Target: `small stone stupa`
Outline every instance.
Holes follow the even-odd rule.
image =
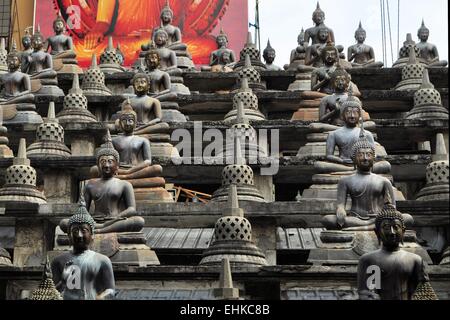
[[[442,133],[436,134],[436,146],[435,155],[432,156],[432,161],[426,168],[426,186],[418,192],[416,199],[417,201],[440,200],[449,200],[449,155],[446,149],[444,137]]]
[[[49,104],[47,117],[43,124],[39,125],[36,131],[36,142],[30,145],[27,149],[27,153],[30,158],[37,157],[41,158],[52,157],[66,158],[71,156],[70,150],[64,143],[64,128],[59,124],[58,119],[55,118],[55,105],[52,100]]]
[[[234,136],[234,164],[228,165],[222,170],[222,186],[213,193],[211,200],[213,201],[222,202],[227,201],[229,186],[233,184],[236,185],[238,197],[240,201],[267,202],[266,201],[258,188],[254,184],[254,174],[252,168],[246,164],[246,159],[242,156],[241,145],[241,141],[239,136]]]
[[[78,74],[74,74],[72,87],[69,92],[64,98],[63,105],[63,109],[58,113],[56,117],[61,124],[70,123],[86,123],[97,122],[97,118],[88,110],[88,101],[86,97],[81,89],[79,85],[79,79]]]
[[[230,262],[228,258],[224,258],[222,261],[220,277],[219,284],[220,287],[213,290],[213,296],[218,300],[239,300],[239,289],[233,287],[233,283],[231,269]]]
[[[200,265],[220,265],[223,259],[228,258],[230,263],[233,265],[262,266],[267,264],[264,253],[256,246],[252,240],[252,231],[250,222],[244,216],[244,211],[239,207],[238,192],[238,186],[233,183],[227,187],[228,191],[227,200],[227,206],[223,216],[216,221],[214,233],[214,240],[204,252]]]
[[[105,82],[105,76],[104,74],[97,65],[97,59],[95,54],[92,54],[92,60],[91,65],[87,71],[85,72],[82,85],[82,89],[86,97],[87,96],[112,96],[111,90],[106,87]]]
[[[30,161],[27,157],[26,148],[26,140],[22,137],[19,144],[18,155],[13,160],[13,165],[7,168],[6,173],[6,182],[3,188],[0,189],[0,203],[17,202],[24,202],[42,204],[46,204],[46,198],[40,191],[36,189],[36,178],[37,180],[36,170],[30,166]]]
[[[8,72],[7,59],[8,53],[6,49],[5,42],[5,38],[1,38],[0,41],[0,75],[4,74]]]
[[[415,92],[414,97],[414,106],[412,110],[406,115],[406,119],[440,119],[449,120],[448,111],[442,104],[440,92],[436,90],[432,84],[429,79],[428,69],[424,68],[423,71],[422,84],[419,90]]]
[[[248,32],[247,41],[243,48],[240,52],[240,60],[236,63],[234,67],[234,71],[237,72],[244,68],[246,55],[248,55],[249,56],[251,60],[251,64],[259,71],[264,70],[266,70],[266,66],[261,60],[261,56],[260,52],[254,43],[253,44],[252,36],[251,32]]]
[[[412,38],[412,37],[411,33],[407,33],[406,38],[406,42],[405,40],[401,49],[400,47],[398,58],[398,60],[393,63],[392,67],[395,68],[402,68],[408,63],[409,57],[409,52],[411,47],[414,51],[415,57],[420,60],[420,50],[416,45],[416,44]]]
[[[108,44],[104,52],[100,56],[100,62],[99,67],[101,71],[105,74],[109,74],[120,73],[125,71],[123,67],[121,67],[121,56],[113,45],[113,39],[110,35],[108,38]]]
[[[48,256],[47,256],[43,273],[43,278],[37,289],[33,291],[31,295],[30,300],[63,300],[62,296],[56,288],[52,278],[52,274],[49,261]]]
[[[425,66],[418,61],[414,52],[413,47],[410,47],[408,63],[402,68],[402,80],[396,85],[395,90],[401,91],[408,90],[417,90],[421,87],[422,83],[423,70],[425,69]]]
[[[243,79],[247,79],[248,83],[248,86],[252,89],[256,91],[262,91],[266,90],[266,84],[265,82],[261,80],[261,76],[258,70],[252,65],[250,57],[248,54],[246,54],[244,67],[238,72],[238,75],[239,79],[237,84],[238,88],[241,84]]]
[[[259,110],[258,98],[249,87],[247,78],[243,77],[241,80],[241,86],[233,97],[233,109],[225,115],[224,120],[226,122],[231,122],[236,121],[237,114],[238,110],[238,103],[243,102],[244,112],[248,120],[265,120],[266,118]]]

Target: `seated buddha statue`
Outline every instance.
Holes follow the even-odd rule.
[[[228,48],[228,37],[221,27],[220,33],[216,37],[217,50],[212,51],[210,54],[210,61],[209,66],[203,66],[201,71],[224,72],[232,72],[232,64],[236,62],[236,59],[234,51]]]
[[[318,32],[316,38],[317,38],[317,42],[306,48],[305,57],[305,65],[310,65],[317,68],[323,66],[323,62],[321,58],[321,52],[325,47],[327,45],[327,41],[330,37],[328,28],[324,26],[318,28]]]
[[[71,37],[64,34],[65,22],[59,12],[56,18],[53,22],[53,29],[55,34],[47,39],[48,46],[46,51],[50,50],[49,54],[50,53],[52,57],[55,70],[62,73],[82,73],[82,70],[78,67],[76,58],[76,54],[74,50],[73,41]]]
[[[285,70],[291,71],[296,71],[298,66],[300,65],[304,65],[305,63],[305,54],[306,52],[307,44],[305,44],[304,34],[304,29],[302,28],[300,33],[297,38],[297,40],[298,46],[294,49],[291,51],[290,58],[290,62],[288,66],[287,63],[284,67]]]
[[[157,29],[154,33],[154,42],[156,49],[159,53],[160,59],[160,69],[172,75],[177,76],[181,75],[182,71],[178,67],[177,62],[177,58],[175,52],[171,49],[167,47],[169,37],[165,29]]]
[[[277,66],[273,63],[275,59],[276,55],[275,49],[272,47],[271,46],[270,41],[269,39],[266,47],[263,52],[263,57],[268,71],[278,71],[283,70],[278,66]]]
[[[95,229],[97,234],[129,232],[138,232],[142,230],[145,222],[143,218],[137,215],[135,197],[132,184],[130,182],[118,178],[119,164],[120,158],[119,154],[114,148],[108,132],[107,141],[96,151],[97,165],[100,177],[89,180],[84,189],[84,197],[86,204],[86,209],[89,211],[92,202],[94,202],[95,208],[92,216],[95,220]],[[69,219],[63,219],[60,223],[61,230],[67,233],[69,224]]]
[[[44,39],[40,32],[40,29],[38,25],[37,31],[33,34],[32,39],[33,52],[28,57],[28,65],[27,72],[32,80],[32,84],[36,89],[32,91],[36,94],[59,96],[63,96],[64,94],[62,90],[56,86],[58,85],[57,77],[57,73],[53,68],[53,57],[43,49]]]
[[[29,32],[29,28],[25,29],[25,34],[22,38],[21,40],[23,49],[24,50],[20,52],[21,66],[21,71],[25,73],[28,67],[28,57],[33,51],[31,40],[31,36]]]
[[[443,60],[439,60],[439,56],[437,46],[428,42],[429,33],[429,29],[425,25],[422,19],[422,24],[418,31],[418,37],[420,41],[415,45],[420,51],[420,57],[427,63],[429,67],[443,67],[447,66],[447,61]]]
[[[159,101],[174,100],[177,98],[177,93],[172,91],[171,78],[167,72],[160,69],[160,55],[159,51],[151,47],[149,51],[145,54],[145,64],[148,76],[149,76],[150,84],[149,92],[151,96],[158,99]]]
[[[353,67],[374,68],[379,68],[383,67],[383,62],[376,62],[375,59],[374,49],[370,46],[364,43],[366,36],[366,31],[362,27],[361,21],[358,28],[355,32],[355,38],[358,44],[353,45],[348,48],[348,61],[351,62]]]
[[[319,42],[318,34],[320,28],[324,27],[328,29],[331,38],[331,42],[335,42],[334,33],[332,29],[328,27],[324,24],[325,16],[325,14],[323,10],[322,11],[318,2],[317,6],[315,11],[313,12],[312,19],[315,25],[313,27],[309,28],[305,31],[305,41],[308,45],[311,38],[312,45],[313,45]]]
[[[136,126],[137,115],[130,105],[126,103],[121,112],[119,118],[119,124],[122,134],[116,136],[111,140],[114,147],[119,153],[121,161],[119,170],[117,172],[117,177],[122,180],[126,180],[131,183],[135,190],[135,194],[138,200],[146,200],[156,202],[173,202],[171,195],[164,189],[165,185],[165,180],[162,176],[162,167],[159,165],[152,165],[152,155],[149,141],[146,137],[135,135],[134,131]]]
[[[362,231],[375,229],[375,218],[378,213],[382,211],[384,205],[388,203],[395,206],[396,201],[393,187],[391,183],[387,178],[373,173],[372,170],[374,166],[375,154],[375,150],[373,140],[370,135],[365,134],[364,130],[357,129],[360,133],[359,138],[348,148],[351,153],[351,158],[353,163],[356,167],[356,172],[349,176],[343,177],[338,181],[336,214],[323,217],[322,224],[329,230],[341,229],[345,231]],[[406,227],[413,225],[413,217],[407,214],[403,214]],[[348,196],[351,198],[351,209],[347,212],[346,205]]]
[[[335,70],[338,63],[341,65],[342,61],[339,57],[338,49],[329,41],[330,37],[329,38],[327,44],[321,49],[320,54],[320,58],[322,62],[322,66],[317,68],[312,72],[311,79],[311,91],[318,91],[327,94],[333,94],[333,89],[330,82],[331,75]],[[356,85],[352,82],[350,83],[354,95],[359,96],[361,95]]]

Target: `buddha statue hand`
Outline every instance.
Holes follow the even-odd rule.
[[[338,207],[336,211],[336,221],[337,223],[340,228],[343,228],[345,224],[345,219],[347,215],[345,208],[341,207]]]

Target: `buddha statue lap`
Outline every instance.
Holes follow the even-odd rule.
[[[444,60],[439,60],[439,56],[437,46],[428,42],[429,33],[429,29],[425,25],[422,19],[422,24],[418,31],[418,37],[420,41],[416,45],[420,52],[420,58],[424,60],[427,63],[428,67],[447,67],[448,62]]]
[[[53,68],[53,60],[52,56],[44,51],[43,47],[44,39],[40,32],[39,25],[37,31],[33,34],[32,39],[33,52],[28,57],[28,64],[27,73],[29,74],[32,81],[32,92],[36,95],[49,95],[55,97],[64,95],[63,91],[58,86],[57,73]]]
[[[57,17],[53,22],[53,29],[55,34],[47,39],[48,44],[46,52],[50,49],[50,53],[52,57],[53,61],[54,68],[58,73],[81,74],[83,73],[82,69],[78,66],[72,38],[69,36],[64,34],[65,22],[59,13]]]
[[[38,124],[42,123],[42,119],[36,111],[36,108],[34,104],[34,96],[31,91],[31,83],[29,75],[20,71],[21,61],[20,55],[16,50],[15,42],[13,42],[12,49],[7,58],[8,72],[0,77],[4,88],[0,98],[0,104],[3,114],[3,120],[5,124],[22,123],[22,124],[29,123]]]
[[[348,61],[352,63],[352,67],[363,68],[379,68],[383,67],[383,62],[376,62],[375,59],[374,49],[370,46],[364,44],[366,37],[366,31],[362,27],[361,21],[358,28],[355,32],[355,38],[358,44],[353,45],[348,48]]]

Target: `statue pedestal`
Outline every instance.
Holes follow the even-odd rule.
[[[80,67],[76,64],[65,64],[62,62],[60,63],[63,63],[62,67],[58,70],[54,70],[59,74],[83,74],[83,71],[81,67]],[[59,60],[58,59],[54,59],[54,63],[55,65],[55,60]]]
[[[146,238],[142,232],[131,232],[127,233],[95,234],[94,240],[91,246],[92,250],[105,255],[110,258],[113,265],[137,266],[142,267],[153,265],[159,265],[160,263],[156,253],[146,245]],[[69,237],[57,226],[55,233],[55,245],[54,250],[49,253],[49,258],[51,259],[71,249],[69,242]]]
[[[166,102],[161,102],[162,112],[162,117],[161,121],[164,122],[187,122],[187,120],[184,114],[182,114],[179,110],[179,106],[177,102],[165,101]]]
[[[3,124],[42,124],[43,120],[41,116],[36,112],[36,107],[34,104],[28,103],[22,103],[24,104],[19,104],[15,105],[17,112],[17,114],[12,119],[6,120],[3,121]]]
[[[179,158],[180,156],[177,148],[175,148],[172,144],[168,143],[158,142],[149,142],[151,143],[151,147],[152,157],[168,158],[170,159],[175,158]]]
[[[189,89],[188,87],[184,85],[184,81],[182,76],[171,76],[173,75],[170,76],[171,82],[171,90],[169,91],[184,95],[189,95],[191,94]]]
[[[296,77],[294,82],[290,84],[287,90],[288,91],[307,91],[311,90],[311,72],[302,72],[296,74]]]
[[[311,250],[308,260],[309,263],[322,265],[323,264],[358,264],[359,259],[363,254],[374,251],[379,249],[378,240],[374,231],[353,231],[323,230],[320,235],[321,241],[316,249]],[[415,231],[407,230],[404,239],[404,244],[400,247],[407,251],[417,254],[423,258],[428,264],[432,264],[432,261],[426,250],[416,243],[416,238]]]
[[[137,204],[146,204],[167,203],[173,203],[174,201],[173,196],[165,189],[161,187],[154,188],[134,188],[135,199]]]

